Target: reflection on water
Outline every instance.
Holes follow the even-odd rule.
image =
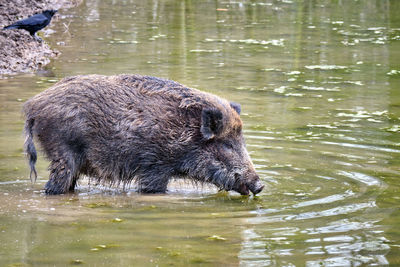
[[[156,265],[326,266],[400,265],[399,197],[400,157],[400,19],[400,2],[393,0],[343,1],[193,1],[114,1],[86,0],[79,8],[62,11],[60,20],[52,26],[55,31],[47,40],[63,54],[45,70],[35,75],[14,76],[0,81],[0,136],[0,261],[1,265],[37,266],[79,264],[102,266]],[[216,192],[214,188],[194,188],[186,184],[172,184],[167,195],[139,195],[132,189],[125,192],[81,183],[77,194],[51,197],[45,196],[40,191],[47,179],[46,162],[41,156],[38,163],[39,181],[33,186],[28,183],[28,171],[22,152],[22,136],[23,120],[20,111],[23,102],[66,76],[87,73],[109,74],[138,73],[169,78],[241,103],[247,146],[256,168],[267,188],[257,197],[244,198],[232,193]]]

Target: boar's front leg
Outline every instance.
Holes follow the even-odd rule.
[[[73,191],[78,177],[75,169],[68,161],[64,159],[54,160],[51,163],[49,168],[50,172],[50,177],[48,181],[45,186],[45,190],[46,194],[54,195],[57,194],[63,194],[69,191]]]
[[[165,193],[166,191],[170,176],[165,173],[161,172],[162,171],[158,172],[157,171],[153,169],[153,171],[142,174],[138,180],[138,191],[142,193]]]

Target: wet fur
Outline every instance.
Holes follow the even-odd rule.
[[[26,102],[23,109],[26,117],[25,132],[26,136],[25,147],[31,169],[31,175],[36,179],[35,163],[37,158],[33,138],[37,139],[50,162],[50,176],[45,188],[47,194],[59,194],[74,190],[77,181],[81,175],[86,175],[100,183],[128,185],[133,181],[138,183],[139,191],[149,193],[165,192],[171,177],[183,178],[188,177],[199,183],[212,183],[224,190],[237,190],[243,183],[254,182],[258,179],[244,145],[240,115],[240,105],[229,102],[216,96],[186,87],[173,81],[148,76],[132,75],[106,76],[89,75],[83,76],[68,77]]]

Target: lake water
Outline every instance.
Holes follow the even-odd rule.
[[[40,73],[11,76],[0,81],[0,266],[66,266],[70,265],[107,266],[334,266],[400,265],[400,0],[335,1],[331,0],[299,1],[292,0],[242,1],[180,1],[86,0],[77,8],[59,11],[60,16],[46,32],[45,40],[62,54]],[[163,195],[140,195],[132,189],[125,191],[81,183],[76,193],[62,196],[45,196],[41,191],[48,177],[47,162],[41,155],[38,164],[39,180],[33,185],[28,181],[29,172],[23,153],[23,120],[21,109],[23,102],[66,76],[89,73],[106,74],[135,73],[168,78],[240,103],[247,146],[259,174],[266,186],[258,197],[242,197],[235,193],[217,192],[212,188],[193,188],[185,184],[172,184],[168,193]]]

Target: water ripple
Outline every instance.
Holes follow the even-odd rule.
[[[354,213],[364,209],[376,207],[375,201],[370,201],[363,203],[355,203],[337,207],[330,209],[319,211],[306,212],[298,214],[282,214],[271,216],[261,216],[247,219],[250,224],[254,224],[271,223],[283,221],[293,221],[306,220],[318,218],[323,217],[328,217],[346,214]],[[257,212],[263,215],[263,209]],[[270,209],[266,211],[270,214]]]
[[[345,171],[339,171],[338,174],[341,175],[345,176],[352,179],[365,184],[369,186],[380,185],[382,185],[382,183],[379,179],[362,173]]]
[[[333,233],[345,233],[347,232],[365,229],[372,229],[376,227],[375,225],[376,221],[366,221],[362,222],[354,221],[350,221],[349,219],[345,219],[343,220],[335,221],[330,223],[326,226],[322,226],[313,228],[307,228],[301,231],[301,233],[306,233],[310,235],[328,234]]]
[[[387,152],[396,153],[400,153],[400,150],[389,148],[380,147],[368,145],[355,144],[351,143],[341,143],[325,141],[322,141],[319,143],[324,144],[333,145],[346,147],[357,148],[372,150],[377,151]]]
[[[323,198],[312,200],[308,201],[300,202],[292,206],[294,208],[304,207],[309,206],[321,204],[325,204],[334,202],[345,199],[347,198],[355,195],[355,193],[349,190],[350,191],[347,191],[343,194],[337,194],[333,195]]]

